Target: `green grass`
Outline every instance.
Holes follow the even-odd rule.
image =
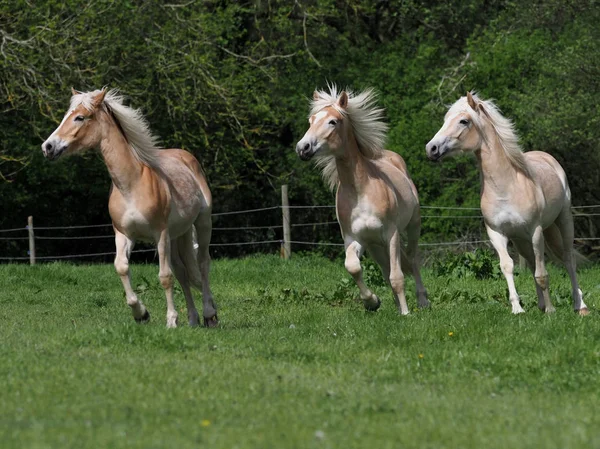
[[[343,264],[316,257],[296,257],[286,263],[273,256],[214,261],[212,283],[221,321],[220,329],[165,329],[165,301],[157,279],[157,266],[133,265],[134,284],[153,316],[150,325],[135,325],[113,266],[80,266],[65,264],[0,266],[0,439],[2,448],[189,448],[583,448],[600,447],[600,325],[599,318],[600,266],[581,270],[579,277],[591,315],[582,319],[571,311],[569,282],[563,271],[551,268],[551,291],[557,313],[545,316],[536,309],[535,289],[529,272],[516,277],[527,314],[511,316],[504,281],[438,277],[426,269],[423,277],[434,307],[403,318],[397,315],[389,289],[379,284],[375,289],[384,302],[378,313],[367,313],[351,298],[357,291],[347,284]],[[181,322],[187,321],[180,290],[176,297]],[[410,310],[415,307],[414,283],[407,282]]]

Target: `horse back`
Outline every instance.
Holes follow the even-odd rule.
[[[161,160],[161,170],[169,185],[172,195],[177,195],[182,193],[188,197],[192,197],[194,192],[199,192],[202,198],[205,207],[212,208],[212,196],[205,173],[200,163],[190,152],[180,149],[165,149],[160,152]]]

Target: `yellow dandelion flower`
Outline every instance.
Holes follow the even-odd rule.
[[[448,336],[452,337],[454,335],[453,332],[448,332]]]
[[[421,359],[425,358],[424,357],[424,355],[422,354],[418,354],[418,357]]]
[[[206,427],[210,426],[211,423],[210,420],[205,419],[201,421],[201,425],[202,427]]]

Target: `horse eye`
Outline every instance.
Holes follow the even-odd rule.
[[[459,123],[466,126],[467,125],[469,124],[469,121],[465,119],[461,119]]]
[[[329,125],[335,126],[337,123],[337,121],[335,120],[330,120],[329,123]]]
[[[74,120],[75,121],[81,122],[85,120],[84,116],[80,115],[79,115],[75,117]]]

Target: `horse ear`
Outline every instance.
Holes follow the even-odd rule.
[[[72,87],[71,88],[72,94],[73,96],[83,93],[81,92],[76,90]]]
[[[473,110],[477,111],[477,105],[470,91],[468,91],[467,94],[467,101],[469,105]]]
[[[478,104],[477,105],[477,111],[482,113],[489,118],[491,118],[489,114],[483,104],[484,103],[480,103]]]
[[[342,91],[337,103],[340,108],[345,109],[347,109],[346,108],[348,104],[348,96],[346,92],[347,91]]]
[[[104,89],[103,88],[100,92],[93,97],[92,102],[93,107],[96,108],[101,105],[104,100],[106,94],[106,90]]]

